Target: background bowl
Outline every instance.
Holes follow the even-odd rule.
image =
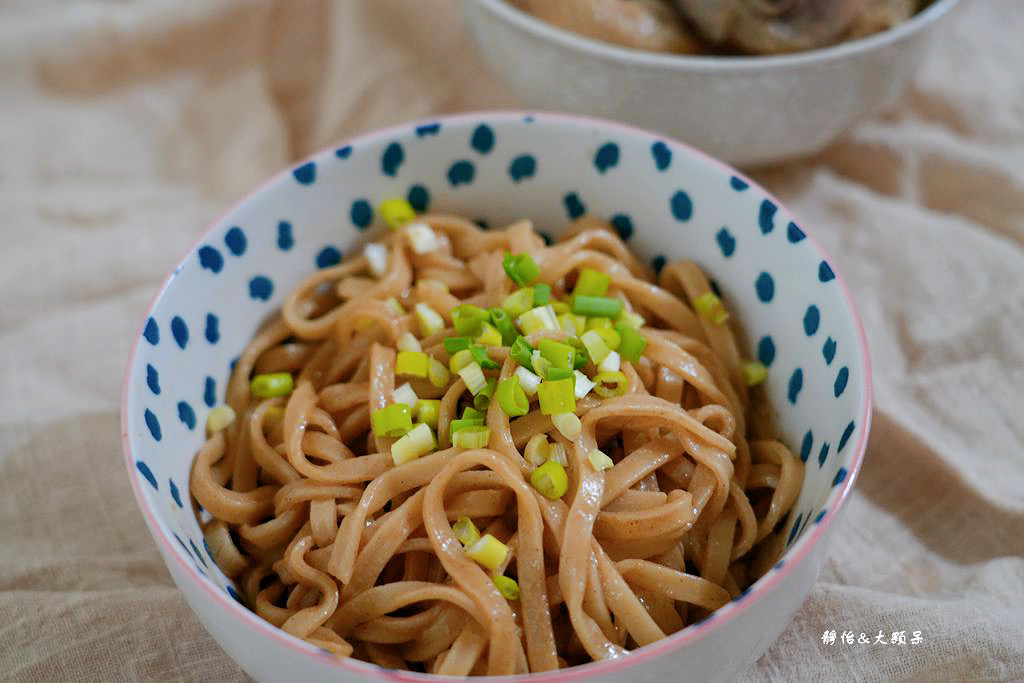
[[[869,37],[827,48],[789,55],[765,57],[686,56],[633,50],[585,38],[544,23],[503,0],[462,0],[466,22],[489,68],[531,106],[602,116],[665,132],[736,165],[757,165],[808,155],[821,150],[855,123],[897,99],[925,55],[927,44],[938,22],[959,0],[939,0],[895,28]]]
[[[611,123],[561,115],[492,112],[463,115],[375,132],[318,155],[275,177],[214,223],[168,277],[147,313],[129,361],[123,390],[122,425],[124,452],[137,501],[172,576],[205,627],[244,670],[258,680],[424,680],[424,675],[390,672],[355,660],[338,660],[268,624],[237,602],[235,589],[214,564],[192,511],[188,487],[190,463],[201,443],[208,409],[221,402],[230,364],[257,328],[305,273],[334,263],[379,227],[372,207],[385,196],[407,196],[414,206],[460,213],[499,226],[526,215],[551,236],[582,211],[609,218],[634,250],[654,264],[686,256],[695,259],[711,274],[747,335],[746,354],[759,357],[771,369],[767,386],[784,438],[807,462],[804,489],[786,525],[787,551],[780,562],[744,594],[705,621],[619,660],[530,677],[531,682],[605,676],[628,669],[632,680],[663,680],[683,668],[696,680],[725,680],[755,660],[784,628],[816,580],[837,515],[861,464],[870,421],[870,373],[863,331],[848,294],[823,251],[785,209],[751,181],[698,152],[660,136]]]

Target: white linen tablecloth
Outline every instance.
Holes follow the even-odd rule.
[[[6,0],[0,3],[0,605],[0,676],[21,680],[244,680],[244,675],[203,630],[175,589],[135,507],[122,464],[118,419],[121,378],[132,336],[157,283],[204,226],[254,184],[294,159],[351,134],[430,114],[518,104],[481,66],[453,1],[247,0]],[[1024,672],[1024,44],[1024,5],[1018,0],[973,0],[952,18],[913,85],[895,108],[865,123],[817,158],[754,174],[824,241],[851,286],[867,326],[874,362],[878,413],[866,463],[824,571],[795,620],[743,680],[1023,680]],[[879,633],[905,632],[905,644],[874,644]],[[871,643],[844,643],[843,632],[866,633]],[[836,642],[823,643],[823,632],[835,630]]]

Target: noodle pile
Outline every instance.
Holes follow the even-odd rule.
[[[781,523],[801,491],[803,465],[772,433],[762,389],[749,387],[731,325],[695,313],[691,303],[709,291],[709,282],[694,263],[667,264],[656,279],[604,223],[584,216],[558,242],[548,247],[527,220],[486,232],[467,220],[445,215],[420,215],[437,239],[425,249],[414,249],[407,229],[385,235],[387,269],[374,276],[366,254],[311,274],[289,294],[279,314],[262,327],[235,364],[225,400],[237,418],[211,434],[195,457],[190,482],[210,550],[224,574],[235,579],[245,603],[263,619],[323,649],[392,668],[451,675],[535,673],[618,656],[684,628],[727,603],[771,567],[782,551]],[[395,403],[397,343],[406,331],[421,335],[413,307],[423,302],[443,318],[444,330],[418,338],[424,353],[448,367],[444,338],[453,337],[452,310],[463,303],[496,308],[517,288],[501,265],[506,254],[529,254],[554,300],[567,299],[583,268],[611,276],[607,294],[641,317],[646,347],[637,362],[621,361],[626,393],[603,398],[591,392],[574,403],[582,425],[576,438],[567,439],[531,397],[529,413],[510,418],[495,399],[484,409],[489,438],[484,448],[453,448],[449,428],[474,398],[456,372],[441,386],[419,377],[407,380],[419,399],[437,399],[436,449],[396,466],[391,451],[397,440],[371,431],[371,414]],[[568,492],[552,501],[530,482],[535,466],[523,456],[526,444],[539,433],[564,447]],[[492,570],[471,558],[452,526],[463,517],[507,546],[507,554]],[[253,376],[289,372],[295,385],[287,396],[257,399],[250,388]],[[505,346],[490,346],[487,353],[499,367],[484,373],[500,381],[513,377],[517,364]],[[566,342],[568,331],[544,329],[523,336],[535,347],[543,337]],[[519,595],[507,598],[492,578],[514,578]],[[605,470],[590,455],[597,450],[611,458]],[[583,374],[595,374],[590,360]]]

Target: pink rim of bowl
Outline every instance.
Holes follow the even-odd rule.
[[[750,604],[769,591],[797,564],[801,562],[824,536],[851,492],[862,466],[871,425],[873,392],[870,358],[865,329],[846,283],[821,244],[805,229],[808,242],[832,268],[856,327],[859,354],[864,374],[864,391],[860,419],[861,429],[845,480],[829,497],[824,518],[783,554],[784,566],[773,568],[751,586],[748,593],[740,600],[731,602],[714,613],[714,617],[694,624],[662,640],[634,651],[628,657],[576,666],[562,671],[502,677],[503,681],[520,681],[532,683],[574,681],[584,677],[614,673],[630,666],[668,653],[706,636],[720,625],[741,615]],[[163,547],[165,557],[173,557],[186,575],[205,590],[209,597],[248,626],[307,656],[323,661],[356,675],[373,677],[379,680],[427,682],[441,680],[439,676],[385,669],[360,660],[336,657],[284,632],[261,618],[218,588],[183,557],[148,506],[134,462],[127,426],[129,381],[145,323],[182,265],[217,226],[252,198],[289,175],[293,168],[330,153],[334,145],[276,173],[209,224],[197,237],[167,276],[150,302],[136,331],[122,385],[121,424],[123,454],[134,494],[152,535]],[[781,207],[782,203],[758,184],[740,172],[697,149],[673,139],[634,126],[586,116],[533,110],[485,110],[412,121],[356,136],[339,144],[356,146],[379,139],[390,138],[424,123],[440,123],[445,126],[486,118],[497,123],[522,121],[525,116],[586,127],[598,127],[632,136],[656,137],[673,143],[686,152],[719,169],[742,179]]]

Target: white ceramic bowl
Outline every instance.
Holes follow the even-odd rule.
[[[503,0],[462,0],[465,20],[490,69],[531,106],[605,117],[664,132],[731,163],[748,167],[817,153],[855,123],[897,99],[925,55],[927,44],[938,22],[959,0],[939,0],[895,28],[866,38],[823,49],[782,56],[760,57],[687,56],[646,52],[598,42],[548,25]]]
[[[124,455],[138,504],[175,582],[208,631],[248,674],[261,681],[429,680],[430,676],[386,671],[360,661],[336,659],[268,624],[233,599],[234,588],[213,563],[189,504],[189,472],[210,406],[220,403],[231,361],[304,273],[332,263],[379,227],[371,209],[381,198],[406,195],[415,206],[457,212],[498,226],[527,215],[542,229],[554,235],[581,210],[610,218],[635,251],[652,262],[689,256],[706,267],[750,339],[746,351],[771,367],[767,386],[784,439],[808,462],[803,490],[786,527],[789,543],[783,559],[747,592],[703,622],[621,659],[532,677],[531,682],[602,678],[627,672],[633,681],[663,681],[685,669],[692,680],[726,680],[754,661],[784,628],[816,580],[837,516],[859,470],[869,429],[871,396],[868,358],[864,335],[850,297],[823,250],[778,202],[742,175],[683,145],[634,128],[566,115],[484,112],[406,125],[360,137],[277,175],[214,223],[168,276],[146,314],[128,364],[123,391],[122,424]]]

